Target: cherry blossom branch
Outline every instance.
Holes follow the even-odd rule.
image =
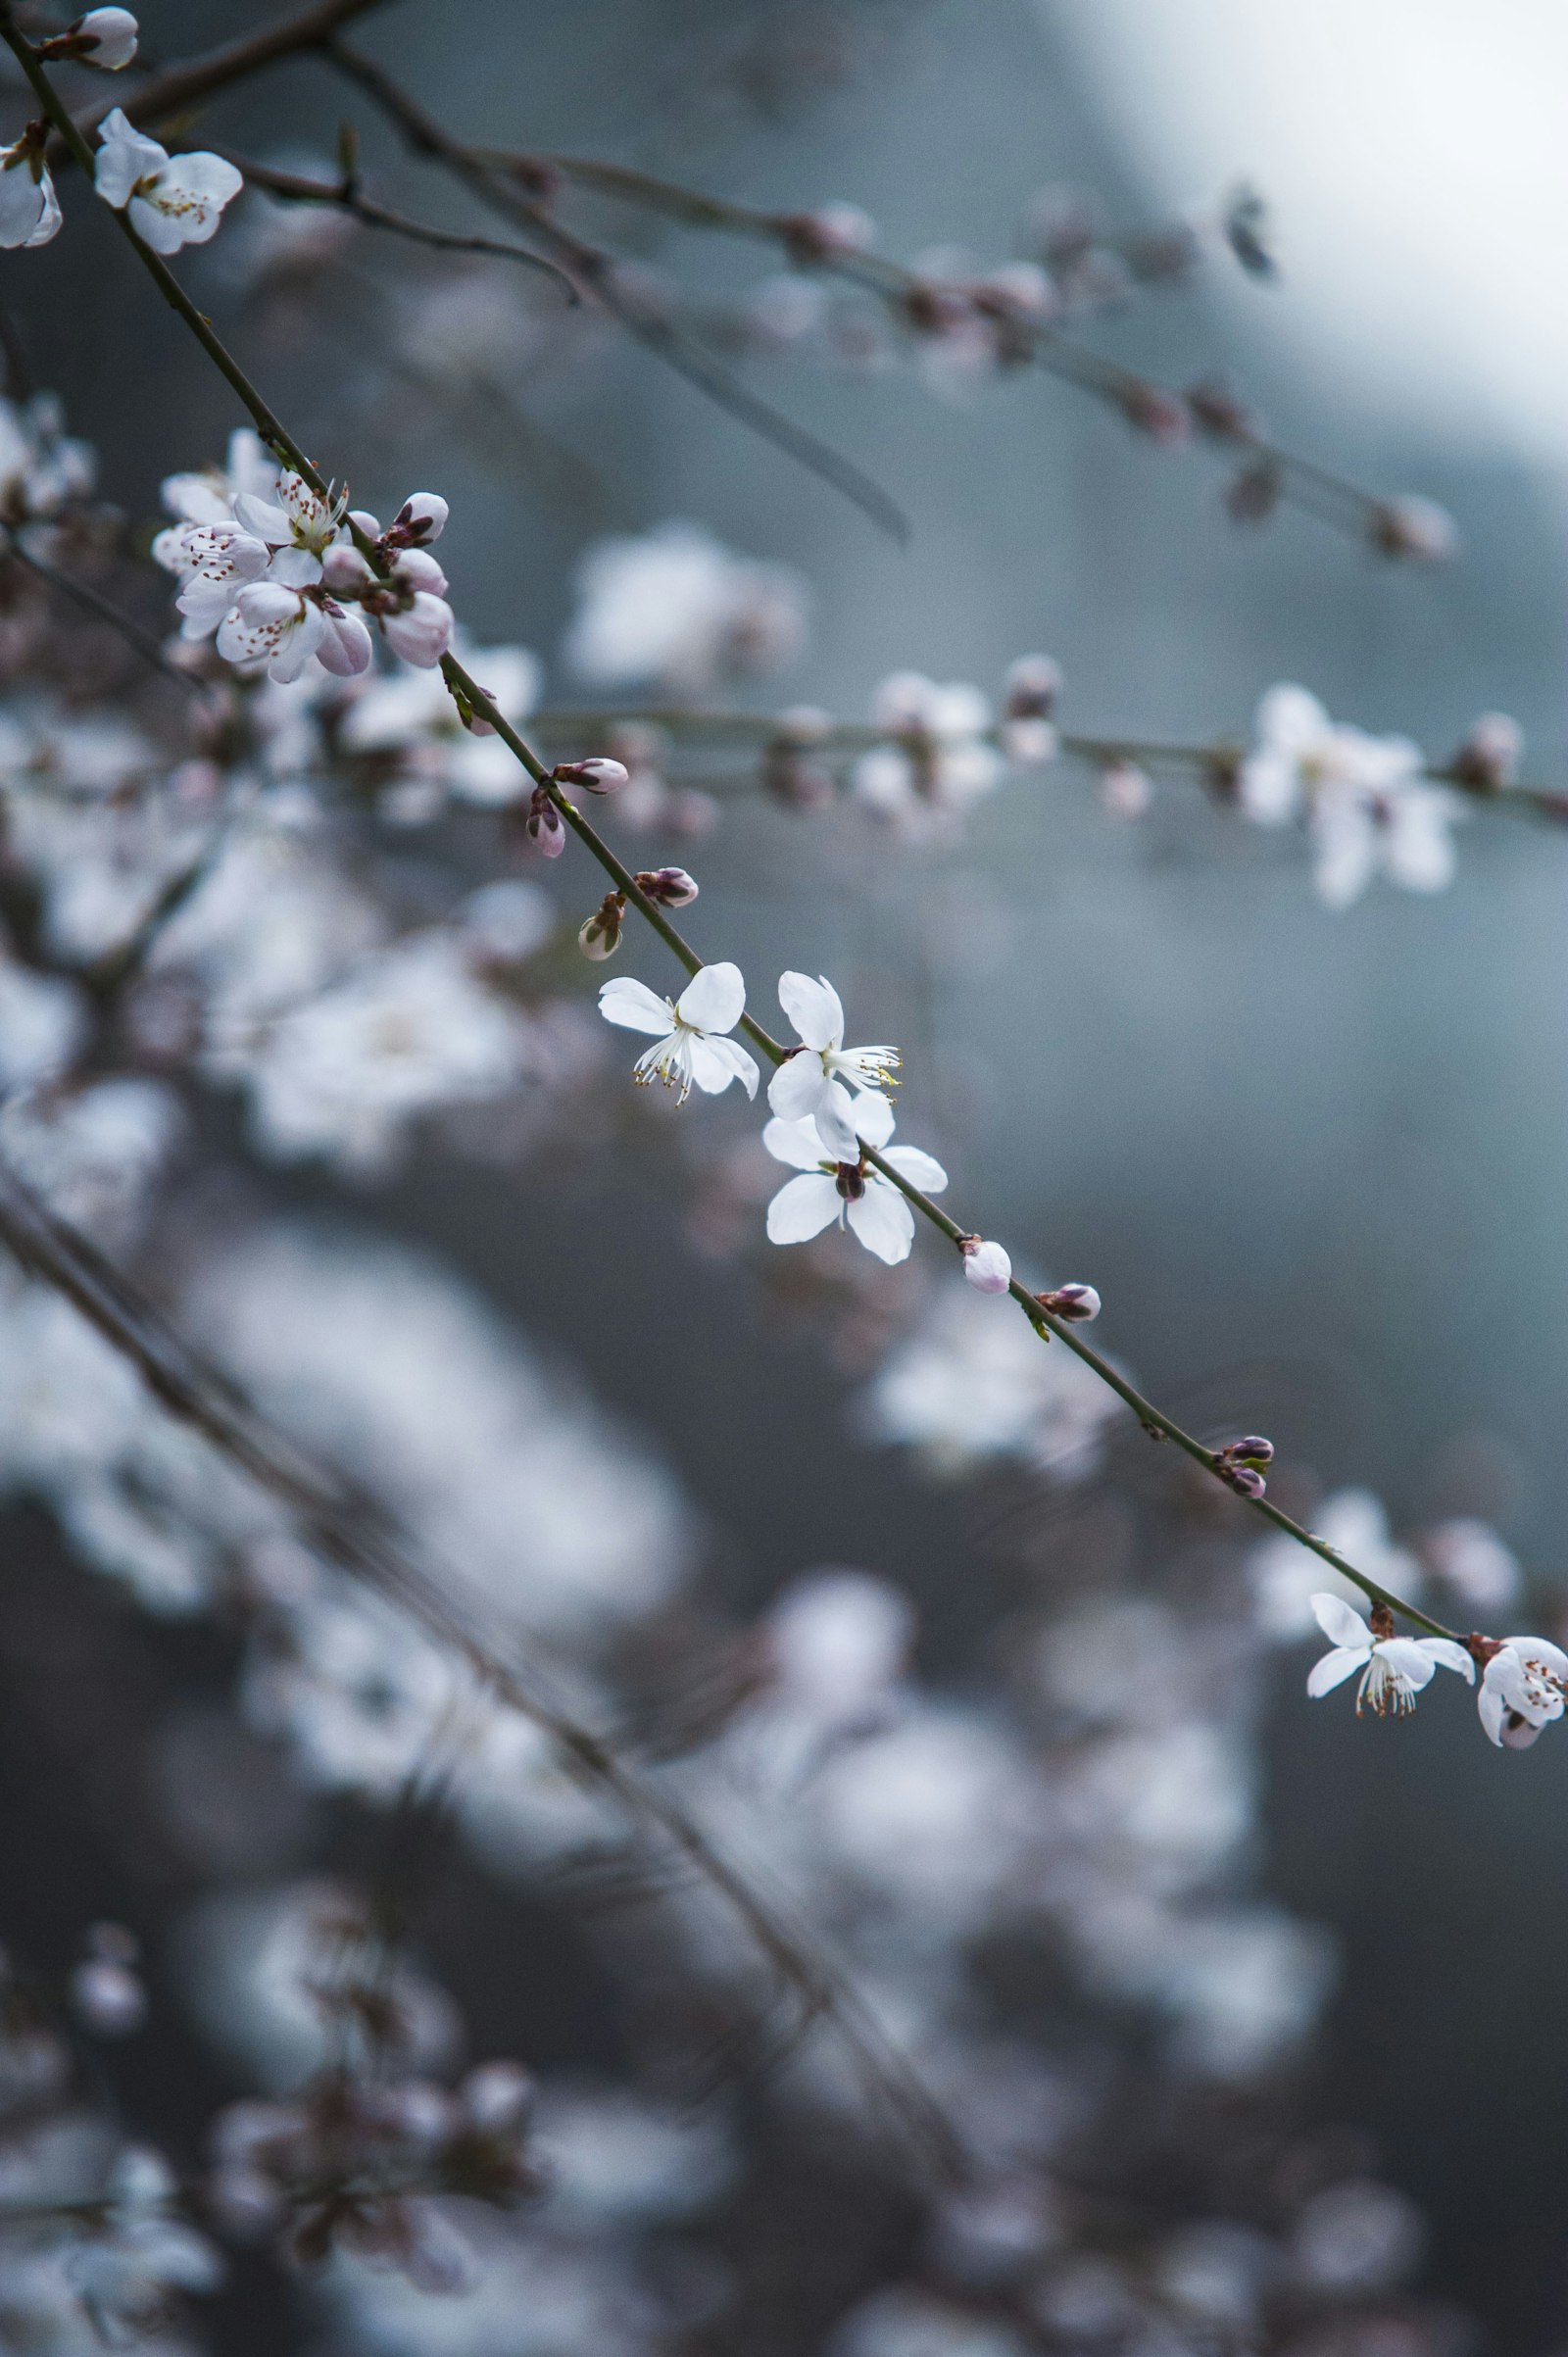
[[[871,253],[835,246],[830,235],[812,233],[818,217],[806,213],[777,214],[702,193],[626,167],[571,156],[471,147],[449,137],[380,70],[335,35],[322,45],[325,53],[406,126],[418,118],[417,150],[455,170],[487,202],[495,202],[500,179],[514,203],[519,196],[536,221],[549,221],[548,197],[562,178],[679,221],[687,226],[758,240],[876,296],[902,326],[917,326],[943,295],[961,297],[963,289],[937,286],[912,270]],[[1419,521],[1403,502],[1379,497],[1340,474],[1268,440],[1239,402],[1209,386],[1180,393],[1068,339],[1053,326],[1009,310],[1004,322],[1017,355],[1111,407],[1154,440],[1185,439],[1192,428],[1212,445],[1231,448],[1246,459],[1252,505],[1247,509],[1238,484],[1238,505],[1260,516],[1284,497],[1321,520],[1354,531],[1390,556],[1434,556],[1447,551],[1424,544]]]
[[[532,715],[533,729],[547,741],[580,741],[584,734],[631,725],[654,727],[706,748],[736,746],[761,754],[776,746],[818,757],[849,756],[902,741],[898,726],[834,720],[802,741],[791,736],[790,714],[652,705],[595,709],[547,708]],[[1233,800],[1247,747],[1232,737],[1207,741],[1152,739],[1132,734],[1088,734],[1056,730],[1053,753],[1102,770],[1121,761],[1187,774],[1219,803]],[[1431,783],[1448,785],[1476,802],[1560,825],[1568,824],[1568,791],[1500,778],[1461,754],[1445,761],[1424,761],[1414,774]],[[1005,722],[977,731],[977,740],[1006,755],[1008,734]]]
[[[284,1507],[306,1543],[356,1584],[381,1596],[471,1672],[479,1687],[546,1734],[568,1768],[612,1798],[634,1823],[662,1841],[725,1901],[801,2009],[801,2028],[820,2019],[833,2023],[867,2083],[933,2164],[949,2172],[959,2165],[956,2134],[906,2058],[888,2042],[836,1964],[788,1920],[783,1906],[726,1855],[695,1819],[607,1741],[569,1713],[489,1622],[480,1598],[420,1561],[391,1516],[270,1422],[225,1375],[202,1359],[174,1327],[86,1237],[48,1207],[11,1171],[0,1164],[0,1239],[24,1268],[59,1292],[134,1369],[157,1399]]]
[[[1014,1277],[1006,1288],[1042,1340],[1058,1339],[1135,1412],[1149,1433],[1172,1442],[1198,1465],[1279,1531],[1297,1541],[1377,1604],[1397,1613],[1435,1636],[1452,1639],[1455,1634],[1364,1574],[1328,1544],[1261,1496],[1237,1490],[1228,1451],[1207,1447],[1143,1395]],[[513,753],[546,801],[691,976],[706,962],[570,801],[562,784],[459,661],[448,653],[439,666],[463,718],[482,717]],[[327,497],[326,481],[291,438],[163,261],[149,250],[122,214],[116,214],[125,234],[169,300],[236,390],[262,436],[319,497]],[[0,10],[0,35],[20,59],[51,121],[61,126],[86,170],[92,163],[85,141],[59,102],[48,76],[4,6]],[[960,1248],[973,1237],[873,1149],[864,1149],[867,1160],[933,1227]],[[738,1026],[774,1066],[793,1054],[747,1013]],[[373,567],[384,573],[387,558],[358,525],[350,523],[356,545]],[[420,1619],[447,1609],[438,1587],[420,1603]],[[257,1479],[276,1479],[265,1449],[256,1457]],[[471,1637],[457,1612],[460,1647],[471,1656]],[[0,1202],[0,1233],[12,1240]],[[248,1462],[241,1433],[236,1461]],[[52,1216],[32,1206],[47,1224]],[[88,1254],[86,1240],[73,1239]]]
[[[377,64],[333,35],[319,44],[321,55],[370,98],[414,154],[443,167],[492,211],[549,243],[564,268],[631,336],[726,412],[830,485],[901,544],[908,538],[908,519],[878,483],[843,456],[803,429],[689,344],[671,321],[624,283],[612,255],[564,228],[547,208],[515,181],[503,184],[477,155],[456,139]]]
[[[191,60],[160,71],[121,97],[116,93],[81,109],[74,120],[79,132],[88,133],[116,104],[122,105],[129,121],[142,127],[183,113],[226,87],[286,59],[319,48],[337,29],[386,4],[386,0],[316,0],[302,12]]]
[[[335,182],[323,182],[262,164],[226,149],[214,150],[240,169],[248,184],[263,187],[279,201],[328,207],[345,212],[365,225],[396,234],[407,240],[439,251],[473,254],[517,262],[550,276],[563,290],[569,304],[581,302],[577,284],[564,270],[545,257],[522,246],[479,234],[451,231],[419,221],[364,195],[348,175]]]

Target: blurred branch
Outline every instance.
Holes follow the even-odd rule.
[[[791,735],[790,714],[655,705],[644,707],[542,710],[531,716],[534,730],[548,742],[577,743],[585,736],[626,726],[652,727],[704,748],[739,749],[763,755],[776,751],[811,757],[849,757],[880,746],[920,744],[894,726],[834,720],[808,738]],[[1247,748],[1235,738],[1173,741],[1119,734],[1055,733],[1055,752],[1096,769],[1123,762],[1185,774],[1222,806],[1234,803]],[[1568,824],[1568,791],[1524,782],[1494,781],[1457,757],[1446,762],[1424,761],[1416,774],[1428,782],[1449,786],[1476,803],[1561,825]],[[1007,755],[1007,727],[1001,723],[977,732],[977,740]],[[1017,764],[1025,768],[1049,765],[1037,761]]]
[[[744,425],[831,486],[900,543],[908,537],[905,514],[873,478],[751,391],[688,341],[675,324],[624,282],[614,256],[564,228],[545,204],[515,185],[503,184],[477,152],[455,138],[375,62],[334,36],[318,43],[322,54],[372,100],[412,152],[446,169],[491,210],[548,243],[576,282],[591,289],[602,306],[627,333]]]
[[[159,640],[89,583],[64,571],[29,548],[18,528],[0,526],[0,549],[43,582],[110,626],[145,663],[191,696],[200,699],[208,693],[203,683],[169,660]]]
[[[522,246],[476,234],[451,231],[416,221],[368,197],[348,181],[323,182],[267,166],[226,149],[218,150],[242,172],[248,184],[261,187],[281,201],[339,209],[368,226],[384,230],[434,250],[483,255],[517,262],[543,272],[557,282],[573,306],[581,301],[576,283],[564,270],[545,257]]]
[[[952,2171],[958,2163],[954,2132],[903,2056],[889,2045],[837,1967],[760,1887],[725,1855],[693,1818],[601,1737],[567,1712],[489,1623],[482,1599],[420,1561],[391,1516],[271,1424],[226,1376],[202,1359],[171,1323],[86,1237],[49,1209],[14,1173],[0,1165],[0,1238],[25,1270],[61,1294],[136,1371],[165,1409],[192,1428],[284,1508],[307,1544],[354,1582],[379,1595],[443,1648],[463,1659],[482,1690],[546,1733],[569,1771],[615,1801],[726,1901],[808,2020],[830,2022],[845,2040],[863,2076],[933,2164]]]

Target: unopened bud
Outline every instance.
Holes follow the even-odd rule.
[[[636,885],[646,896],[662,906],[673,908],[688,906],[698,898],[700,889],[695,879],[685,870],[676,866],[666,866],[653,871],[639,871],[635,878]]]
[[[1116,397],[1124,416],[1131,426],[1162,448],[1180,447],[1189,437],[1192,422],[1187,405],[1175,396],[1152,384],[1137,381],[1124,387]]]
[[[1458,531],[1452,519],[1440,505],[1424,497],[1408,495],[1376,505],[1368,523],[1372,544],[1382,553],[1394,559],[1427,563],[1444,563],[1458,551]]]
[[[963,1258],[963,1272],[967,1281],[981,1293],[1001,1295],[1007,1291],[1011,1280],[1010,1257],[1001,1245],[970,1235],[959,1240],[959,1249]]]
[[[1046,654],[1021,656],[1008,666],[1004,683],[1004,716],[1009,720],[1032,718],[1051,719],[1061,689],[1062,677],[1059,665]]]
[[[1519,723],[1504,713],[1489,712],[1478,717],[1452,759],[1449,769],[1454,780],[1473,793],[1492,794],[1515,782],[1524,739]]]
[[[357,596],[360,591],[370,585],[374,577],[368,562],[351,543],[341,542],[329,547],[321,561],[323,585],[337,596]]]
[[[1247,1465],[1222,1464],[1217,1468],[1221,1476],[1236,1493],[1245,1498],[1255,1499],[1264,1497],[1266,1485],[1263,1475],[1253,1467]]]
[[[761,753],[760,770],[762,787],[777,800],[795,809],[822,808],[836,797],[832,772],[820,759],[812,759],[813,752],[828,741],[832,732],[832,715],[816,707],[801,706],[788,709],[777,716],[774,734]]]
[[[1254,439],[1257,432],[1256,419],[1250,411],[1222,381],[1203,378],[1189,388],[1186,398],[1189,413],[1201,433],[1216,441],[1245,443]]]
[[[1100,795],[1102,804],[1108,815],[1121,820],[1134,820],[1146,814],[1152,804],[1153,792],[1152,781],[1145,770],[1129,761],[1117,760],[1107,763],[1100,775]]]
[[[543,788],[537,788],[533,796],[522,827],[526,846],[545,858],[560,857],[565,846],[565,828],[560,812]]]
[[[450,511],[448,501],[436,494],[416,493],[404,503],[385,537],[389,546],[400,548],[422,546],[439,538],[448,521]]]
[[[1230,1444],[1224,1453],[1237,1463],[1250,1463],[1261,1467],[1272,1463],[1276,1450],[1271,1441],[1260,1435],[1250,1435]]]
[[[576,785],[596,795],[608,795],[617,792],[628,782],[629,770],[620,761],[608,757],[591,757],[582,761],[558,764],[553,773],[557,783]]]
[[[1102,1301],[1097,1290],[1091,1286],[1080,1284],[1069,1284],[1039,1296],[1042,1306],[1066,1322],[1093,1322],[1101,1313]]]
[[[578,936],[579,946],[588,958],[595,960],[604,960],[613,956],[620,944],[625,904],[624,896],[616,891],[607,895],[600,908],[580,928]]]
[[[101,70],[120,71],[132,61],[137,51],[139,28],[136,18],[126,9],[116,6],[94,8],[74,22],[63,40],[80,45],[71,52]]]
[[[1225,508],[1233,520],[1242,523],[1257,523],[1267,520],[1278,507],[1283,491],[1283,477],[1278,464],[1272,458],[1264,458],[1243,468],[1232,478],[1225,492]]]
[[[876,227],[869,216],[858,207],[837,199],[809,211],[781,217],[775,224],[792,261],[805,267],[865,252],[875,243]]]
[[[838,1163],[835,1179],[837,1191],[846,1202],[859,1201],[865,1194],[866,1182],[858,1163],[846,1161]]]

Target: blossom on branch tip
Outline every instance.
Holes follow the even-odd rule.
[[[1517,1748],[1530,1747],[1545,1726],[1563,1714],[1568,1687],[1568,1654],[1548,1641],[1534,1636],[1515,1636],[1504,1639],[1486,1662],[1477,1703],[1484,1730],[1495,1745]]]
[[[131,63],[137,52],[139,29],[137,20],[128,10],[115,5],[93,8],[74,21],[64,33],[40,45],[37,53],[42,60],[73,58],[106,71],[120,71]]]
[[[1001,1245],[973,1236],[966,1236],[958,1241],[965,1280],[976,1290],[985,1294],[1002,1295],[1008,1291],[1011,1281],[1011,1258]]]
[[[736,1078],[754,1100],[760,1075],[754,1058],[729,1036],[745,1010],[745,983],[738,967],[728,962],[702,967],[675,1002],[661,997],[631,977],[616,977],[600,987],[600,1011],[606,1020],[619,1027],[656,1035],[656,1044],[638,1058],[633,1074],[640,1086],[658,1078],[678,1089],[678,1103],[684,1103],[694,1085],[707,1094],[721,1094]]]
[[[1441,1664],[1474,1682],[1474,1666],[1470,1655],[1460,1644],[1445,1638],[1406,1639],[1395,1636],[1393,1614],[1386,1605],[1375,1606],[1370,1626],[1340,1596],[1322,1592],[1311,1596],[1312,1611],[1333,1648],[1309,1672],[1306,1692],[1318,1699],[1359,1670],[1361,1674],[1356,1702],[1357,1715],[1367,1708],[1379,1715],[1407,1713]],[[1556,1658],[1568,1670],[1568,1663],[1560,1653]]]
[[[100,197],[114,209],[125,212],[131,226],[155,253],[167,256],[189,244],[206,242],[215,234],[223,211],[243,187],[242,174],[231,163],[210,152],[198,151],[172,158],[158,142],[135,130],[118,107],[99,125],[101,142],[95,164],[95,188]]]
[[[830,1092],[839,1081],[859,1092],[877,1092],[892,1084],[892,1073],[901,1060],[896,1050],[890,1046],[844,1047],[845,1017],[841,1001],[827,980],[790,971],[780,977],[779,1000],[803,1043],[774,1073],[767,1089],[771,1110],[784,1121],[812,1118],[821,1106],[832,1102]]]
[[[867,1250],[890,1266],[903,1261],[911,1250],[914,1230],[913,1210],[894,1183],[864,1159],[862,1145],[873,1148],[912,1185],[928,1193],[940,1193],[948,1183],[945,1168],[920,1149],[888,1145],[895,1125],[894,1111],[886,1097],[866,1092],[854,1101],[835,1086],[837,1103],[814,1119],[771,1119],[764,1128],[762,1144],[773,1157],[799,1171],[769,1203],[766,1225],[769,1241],[782,1246],[810,1240],[835,1221],[846,1224]]]
[[[29,124],[17,141],[0,152],[0,249],[10,250],[39,247],[49,242],[61,227],[62,216],[51,175],[44,161],[49,126],[42,122]]]

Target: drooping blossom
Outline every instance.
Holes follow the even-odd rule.
[[[1317,1661],[1307,1679],[1307,1694],[1317,1699],[1359,1670],[1361,1675],[1355,1703],[1358,1716],[1366,1707],[1379,1715],[1407,1713],[1441,1664],[1474,1682],[1474,1667],[1470,1654],[1456,1641],[1441,1638],[1404,1639],[1392,1634],[1392,1614],[1381,1608],[1391,1634],[1378,1635],[1377,1617],[1370,1626],[1340,1596],[1323,1592],[1312,1596],[1312,1608],[1322,1630],[1331,1640],[1332,1649]]]
[[[1533,1745],[1545,1726],[1563,1714],[1568,1687],[1568,1654],[1548,1641],[1533,1636],[1508,1637],[1486,1663],[1477,1704],[1483,1726],[1493,1743],[1521,1749]]]
[[[842,1090],[835,1090],[845,1105],[826,1137],[816,1119],[772,1119],[765,1125],[762,1143],[771,1156],[801,1173],[787,1182],[767,1207],[768,1240],[782,1246],[810,1240],[835,1221],[846,1224],[867,1250],[890,1266],[906,1259],[911,1248],[915,1222],[908,1203],[890,1179],[862,1159],[860,1143],[876,1149],[910,1183],[928,1193],[940,1193],[948,1183],[945,1168],[921,1149],[889,1145],[896,1120],[889,1100],[874,1092],[862,1093],[852,1105]],[[846,1123],[852,1125],[848,1154],[841,1131]]]
[[[719,1094],[739,1078],[749,1098],[755,1098],[760,1074],[754,1058],[728,1036],[745,1011],[745,984],[739,969],[729,962],[702,967],[675,1002],[661,997],[631,977],[614,977],[600,988],[600,1013],[616,1026],[656,1035],[655,1044],[637,1059],[634,1078],[643,1086],[657,1077],[678,1090],[678,1103],[684,1103],[694,1085],[707,1094]]]
[[[130,224],[155,253],[168,256],[187,245],[206,242],[215,234],[224,209],[243,188],[242,173],[222,157],[201,150],[173,158],[155,140],[133,128],[122,109],[115,108],[99,125],[101,141],[95,164],[95,187],[100,197],[114,209],[126,212]]]
[[[840,997],[827,981],[789,970],[779,980],[779,1001],[803,1043],[774,1073],[767,1089],[771,1110],[786,1122],[811,1118],[835,1102],[830,1092],[842,1082],[858,1093],[885,1089],[901,1059],[896,1050],[888,1045],[844,1048],[845,1016]]]
[[[40,123],[28,125],[20,138],[0,153],[0,250],[35,248],[49,242],[61,227],[62,216],[51,175],[44,160],[49,126]]]

